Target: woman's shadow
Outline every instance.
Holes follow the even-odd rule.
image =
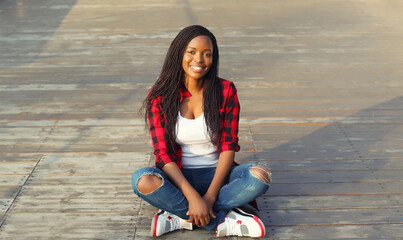
[[[268,227],[294,226],[310,224],[330,224],[344,222],[343,217],[349,215],[337,216],[330,210],[351,209],[370,206],[374,207],[385,204],[389,206],[396,204],[393,196],[388,200],[389,195],[393,195],[393,192],[400,192],[398,181],[402,181],[401,172],[397,169],[402,169],[403,161],[396,161],[403,153],[402,147],[403,115],[403,96],[366,108],[340,120],[319,129],[309,134],[273,148],[263,147],[256,152],[240,154],[240,163],[253,162],[266,162],[273,172],[273,182],[267,193],[257,199],[260,210],[258,214]],[[350,223],[366,221],[362,220],[351,220]],[[383,221],[380,216],[376,221]],[[312,209],[316,211],[303,211]],[[360,200],[364,198],[364,202]]]

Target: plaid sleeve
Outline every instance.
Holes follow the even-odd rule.
[[[220,145],[218,151],[219,153],[230,150],[239,151],[240,147],[238,143],[238,132],[239,120],[240,106],[235,85],[232,83],[230,83],[227,88],[224,87],[223,95],[225,99],[224,112],[224,118],[222,122],[223,126],[220,141]]]
[[[163,112],[162,114],[161,99],[159,98],[152,100],[152,107],[150,112],[148,116],[149,125],[149,129],[152,141],[154,153],[156,161],[156,166],[161,169],[162,169],[164,165],[170,162],[175,162],[176,160],[173,148],[168,147],[168,138],[165,126],[166,121]]]

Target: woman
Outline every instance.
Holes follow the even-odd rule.
[[[147,167],[136,170],[132,177],[132,184],[135,194],[160,210],[154,215],[151,226],[152,236],[159,236],[165,233],[180,229],[193,229],[194,225],[210,230],[216,230],[216,236],[238,236],[261,237],[265,236],[265,226],[258,217],[241,211],[238,207],[252,201],[267,190],[271,181],[269,169],[265,166],[250,164],[238,166],[234,161],[235,152],[239,150],[238,139],[239,105],[236,88],[232,82],[217,77],[219,54],[216,39],[210,31],[199,25],[185,27],[171,43],[160,75],[143,104],[148,122],[156,160],[156,167]]]

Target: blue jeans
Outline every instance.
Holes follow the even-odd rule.
[[[188,201],[182,192],[171,182],[166,174],[160,169],[152,167],[145,167],[135,171],[132,176],[132,186],[135,193],[141,198],[153,206],[176,215],[183,219],[190,219],[186,214],[188,211]],[[232,209],[243,205],[252,201],[267,191],[269,187],[268,183],[263,182],[251,174],[249,169],[256,164],[247,164],[233,167],[232,167],[226,180],[219,192],[215,203],[212,210],[217,218],[210,218],[210,223],[203,227],[208,230],[215,230],[218,224],[223,222],[228,211]],[[202,197],[207,191],[214,176],[216,168],[199,168],[197,169],[184,169],[182,172],[184,176]],[[137,187],[138,180],[144,175],[155,175],[163,179],[162,185],[151,193],[147,194],[140,193]]]

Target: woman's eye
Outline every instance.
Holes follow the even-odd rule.
[[[188,51],[189,54],[194,54],[194,51]]]
[[[211,54],[210,53],[206,53],[205,56],[210,57],[211,57]]]

